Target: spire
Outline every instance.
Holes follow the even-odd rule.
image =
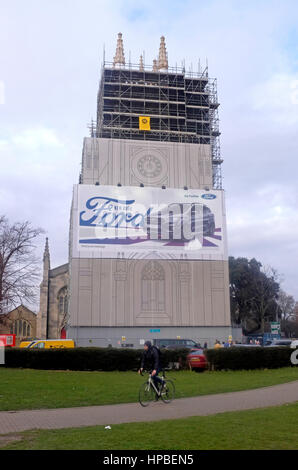
[[[49,250],[48,237],[46,237],[46,241],[45,246],[43,259],[45,260],[45,258],[49,258],[50,256]]]
[[[141,54],[140,57],[139,70],[143,72],[144,70],[143,56]]]
[[[155,58],[153,61],[153,72],[158,72],[158,62]]]
[[[48,278],[48,272],[50,269],[50,254],[49,250],[48,237],[46,237],[46,241],[45,246],[43,257],[43,268],[44,276],[43,274],[44,279],[47,278]]]
[[[161,70],[161,69],[166,70],[168,69],[168,60],[165,42],[165,37],[163,36],[161,36],[160,41],[161,39],[159,51],[158,65],[158,69]]]
[[[125,61],[123,44],[122,33],[118,33],[118,37],[117,42],[116,52],[114,57],[113,66],[119,66],[117,67],[125,66]]]

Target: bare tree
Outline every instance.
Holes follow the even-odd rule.
[[[289,326],[288,330],[289,332],[290,337],[294,337],[298,338],[298,301],[296,301],[293,313],[288,320],[287,323]]]
[[[291,331],[293,326],[295,326],[295,317],[297,317],[297,309],[298,305],[295,301],[294,297],[288,294],[282,290],[280,290],[278,296],[278,300],[277,302],[280,310],[282,323],[282,329],[287,337],[291,336]]]
[[[279,287],[279,282],[278,284],[279,276],[277,270],[270,266],[265,266],[259,271],[257,276],[254,278],[253,289],[254,295],[251,299],[251,303],[255,312],[256,312],[260,323],[260,329],[263,334],[265,331],[265,322],[270,320],[271,321],[276,319],[277,305],[276,301],[278,297]]]
[[[250,259],[229,257],[230,285],[230,292],[232,320],[237,324],[241,324],[244,330],[248,333],[259,331],[264,332],[269,321],[275,320],[278,315],[278,307],[276,300],[278,296],[280,276],[274,268],[264,266],[254,258]]]
[[[45,232],[40,228],[32,228],[28,221],[15,223],[10,225],[6,216],[0,216],[0,315],[9,309],[25,302],[33,303],[37,297],[37,286],[40,274],[40,270],[39,266],[40,260],[33,254],[36,247],[35,242],[39,235]]]

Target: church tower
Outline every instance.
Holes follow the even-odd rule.
[[[186,72],[185,67],[169,67],[165,37],[161,36],[159,51],[151,66],[145,65],[142,55],[137,64],[126,63],[122,36],[119,32],[114,60],[103,63],[97,99],[97,118],[89,136],[84,139],[82,157],[82,168],[78,185],[74,185],[70,233],[70,295],[67,336],[76,340],[79,346],[95,346],[140,347],[145,339],[182,337],[211,345],[217,339],[226,339],[231,334],[228,266],[224,196],[221,173],[222,159],[220,155],[216,79],[209,78],[208,69]]]
[[[45,247],[43,257],[43,277],[40,286],[40,305],[37,317],[37,330],[36,334],[38,339],[57,339],[65,337],[65,326],[67,318],[68,302],[68,290],[69,268],[68,263],[52,268],[51,267],[49,245],[48,238],[46,238]]]

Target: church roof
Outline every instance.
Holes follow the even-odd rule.
[[[69,263],[65,263],[65,264],[58,266],[50,270],[49,274],[51,278],[55,277],[61,274],[68,273],[69,267]]]

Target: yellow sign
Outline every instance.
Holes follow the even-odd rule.
[[[126,337],[124,336],[122,336],[121,339],[122,341],[126,341]]]
[[[151,129],[150,124],[150,117],[144,116],[139,116],[139,129],[142,130],[149,130]]]

